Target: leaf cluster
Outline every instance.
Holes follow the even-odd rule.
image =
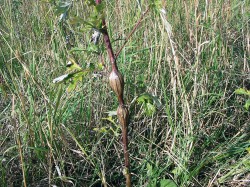
[[[154,96],[149,93],[145,93],[143,94],[137,98],[137,102],[143,106],[144,112],[147,116],[149,116],[153,115],[156,111],[156,109],[161,107],[161,104],[159,100],[156,96]]]
[[[67,64],[67,71],[68,73],[58,77],[53,80],[53,83],[62,83],[64,82],[69,83],[67,90],[69,92],[75,89],[78,82],[81,82],[84,76],[86,76],[90,71],[91,73],[91,69],[83,69],[76,63],[74,59],[71,58]]]
[[[250,91],[246,89],[242,88],[238,88],[240,89],[236,89],[234,93],[240,95],[244,95],[249,97],[247,98],[250,98]],[[249,110],[250,104],[250,99],[248,99],[247,99],[245,103],[244,108],[247,110]]]
[[[165,178],[161,179],[160,177],[161,173],[165,170],[163,168],[159,169],[157,165],[154,167],[150,164],[148,162],[147,167],[147,174],[149,178],[149,182],[147,186],[148,187],[177,187],[176,183],[173,180],[169,179],[163,179]]]

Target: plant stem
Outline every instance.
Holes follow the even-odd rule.
[[[122,125],[122,131],[123,147],[125,162],[125,170],[124,174],[126,179],[126,185],[127,187],[131,187],[131,182],[130,165],[129,157],[128,146],[128,131],[127,126],[128,128],[128,122],[126,122],[127,124]]]
[[[112,69],[118,71],[118,66],[117,68],[116,60],[112,47],[109,36],[107,30],[105,19],[103,18],[102,22],[103,28],[102,33],[104,38],[104,42],[106,46],[107,51],[110,59],[110,61],[112,65]]]
[[[126,39],[125,40],[124,44],[122,45],[118,51],[115,56],[117,58],[128,41],[133,34],[139,26],[141,22],[147,13],[149,12],[150,8],[149,6],[147,9],[140,18],[132,30],[128,35]]]
[[[124,173],[126,180],[126,187],[131,187],[131,183],[130,164],[129,158],[128,143],[127,129],[128,125],[128,117],[129,113],[127,108],[124,104],[123,93],[122,94],[118,96],[119,105],[118,109],[119,113],[117,111],[117,115],[119,120],[122,127],[122,135],[123,147],[125,163],[125,168]],[[103,25],[102,33],[104,38],[104,42],[106,46],[107,51],[109,56],[112,67],[112,71],[116,71],[114,72],[118,73],[118,68],[116,62],[116,58],[113,51],[106,25],[105,18],[103,18],[102,21],[102,27]],[[101,0],[96,0],[96,3],[97,5],[101,3]]]

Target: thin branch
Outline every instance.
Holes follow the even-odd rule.
[[[124,44],[122,45],[118,51],[115,56],[117,58],[128,41],[139,26],[141,22],[147,13],[149,12],[150,8],[149,6],[147,9],[140,18],[132,30],[128,35],[126,39],[125,40]]]
[[[106,47],[110,60],[112,67],[113,70],[118,71],[118,66],[117,68],[116,60],[112,47],[110,39],[108,34],[105,18],[103,18],[102,21],[102,27],[103,25],[102,32],[103,36],[105,45],[106,45]],[[101,0],[96,0],[96,3],[97,5],[101,3]]]

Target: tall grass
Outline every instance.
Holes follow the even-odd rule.
[[[167,33],[164,24],[158,13],[151,10],[120,54],[118,60],[119,68],[125,78],[125,100],[131,111],[129,131],[130,144],[129,144],[133,186],[156,186],[163,179],[171,179],[179,186],[250,186],[250,174],[249,149],[250,145],[249,128],[249,112],[243,108],[245,97],[234,95],[234,90],[241,87],[249,89],[249,40],[249,1],[225,1],[164,1],[167,12],[163,19],[171,25],[172,30]],[[0,101],[1,148],[0,155],[1,186],[47,186],[51,185],[64,186],[124,186],[122,173],[123,155],[121,140],[121,129],[115,116],[108,117],[107,112],[116,110],[117,102],[113,101],[113,94],[107,83],[107,71],[103,69],[102,77],[94,77],[90,74],[84,77],[73,92],[66,92],[68,84],[56,85],[51,81],[65,72],[68,57],[73,56],[81,66],[87,68],[89,63],[97,64],[101,61],[98,56],[81,52],[69,52],[72,47],[88,47],[91,35],[82,25],[58,24],[58,17],[55,13],[54,5],[41,1],[1,0],[0,5]],[[148,1],[122,1],[106,1],[106,19],[114,50],[118,50],[137,21],[147,8]],[[135,100],[145,92],[157,97],[161,105],[153,115],[145,115],[145,108]],[[90,12],[82,1],[76,1],[70,13],[71,16],[88,17]],[[105,64],[109,69],[107,53],[103,53]]]

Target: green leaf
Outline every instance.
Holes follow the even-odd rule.
[[[142,94],[139,98],[138,96],[137,101],[140,103],[146,103],[151,102],[152,104],[152,99],[153,101],[152,97],[153,96],[147,93],[144,93],[146,94]]]
[[[68,72],[79,71],[83,69],[76,63],[74,59],[70,58],[66,66],[67,66],[67,70]]]
[[[150,103],[146,103],[145,107],[146,105],[146,115],[150,116],[154,114],[156,111],[156,109],[154,105]]]
[[[168,179],[162,179],[160,182],[160,187],[177,187],[176,183],[172,180]]]
[[[156,107],[160,108],[161,106],[161,104],[158,98],[157,97],[152,95],[148,93],[145,93],[143,94],[139,97],[137,98],[137,102],[143,105],[144,109],[144,111],[146,114],[146,115],[150,116],[156,112]]]
[[[76,88],[77,84],[77,81],[73,80],[69,85],[67,89],[67,92],[71,92],[72,91]]]
[[[119,128],[113,129],[115,128],[105,126],[105,127],[98,128],[98,127],[92,129],[95,131],[99,133],[105,134],[109,134],[113,136],[117,137],[121,134],[118,133]]]
[[[104,65],[102,63],[98,63],[97,68],[97,69],[102,70],[104,69]]]
[[[250,154],[250,147],[249,147],[245,149],[249,152],[247,153]]]
[[[82,18],[78,17],[74,17],[70,19],[70,24],[82,24],[89,28],[93,28],[99,30],[103,29],[102,28],[102,21],[103,15],[101,14],[96,11],[87,19],[89,20],[86,20]]]
[[[250,91],[246,89],[242,88],[238,88],[240,89],[236,89],[234,92],[235,94],[246,95],[250,96]]]
[[[250,99],[248,99],[245,104],[244,107],[247,109],[245,110],[249,110],[250,104]]]
[[[177,176],[178,175],[180,174],[179,168],[177,167],[175,168],[170,172]]]
[[[72,79],[71,78],[75,79],[73,80],[81,81],[83,76],[87,75],[90,71],[91,70],[81,70],[79,71],[68,74],[65,74],[54,79],[53,82],[54,83],[60,83],[65,82]]]
[[[150,176],[152,175],[152,172],[153,168],[151,164],[147,163],[147,175]]]
[[[118,133],[119,129],[120,128],[113,129],[115,128],[110,127],[110,131],[111,131],[113,136],[118,137],[120,136],[120,133]]]
[[[100,133],[107,133],[108,131],[107,132],[107,127],[103,127],[99,128],[94,128],[93,130]]]
[[[150,0],[150,5],[149,5],[151,9],[158,11],[159,11],[160,8],[162,8],[162,4],[161,0]]]
[[[90,44],[87,49],[87,50],[89,53],[93,53],[98,54],[98,46],[93,44]]]
[[[70,24],[74,25],[75,24],[82,24],[86,26],[88,26],[88,28],[95,28],[95,26],[91,23],[87,21],[86,21],[82,18],[78,17],[74,17],[70,19]]]
[[[95,6],[96,11],[98,14],[102,14],[105,7],[106,6],[102,3],[99,4]]]
[[[110,122],[116,126],[117,126],[117,125],[113,118],[112,117],[112,116],[107,117],[109,118],[103,118],[101,119],[106,120]]]
[[[148,187],[156,187],[157,185],[157,178],[153,178],[147,186]]]

